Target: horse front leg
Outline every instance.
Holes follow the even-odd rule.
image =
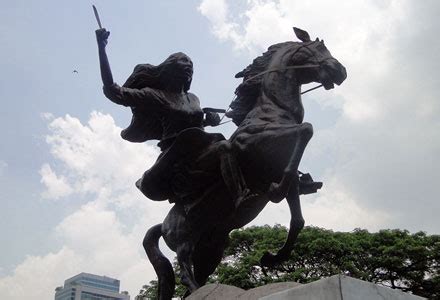
[[[302,215],[299,193],[299,186],[292,186],[286,198],[288,203],[291,215],[290,227],[289,231],[288,236],[282,248],[274,255],[268,252],[264,253],[264,254],[260,261],[261,265],[269,267],[279,264],[288,259],[293,249],[298,236],[304,226],[305,222]]]
[[[289,190],[292,185],[299,186],[299,181],[298,168],[305,149],[309,141],[313,135],[313,126],[309,123],[303,123],[298,125],[298,127],[294,133],[296,135],[295,144],[292,154],[290,158],[287,166],[284,170],[282,178],[279,183],[271,183],[268,192],[268,198],[273,202],[277,203],[284,199],[287,195]]]
[[[194,251],[194,247],[193,243],[189,242],[184,242],[178,246],[176,252],[177,256],[177,260],[179,264],[180,268],[180,273],[181,281],[188,289],[191,293],[200,287],[199,286],[195,279],[194,275],[193,270],[192,256]]]
[[[228,231],[216,231],[204,235],[201,240],[196,247],[193,256],[194,268],[194,272],[195,278],[198,284],[202,286],[207,283],[208,278],[215,270],[220,263],[226,246],[229,239]]]

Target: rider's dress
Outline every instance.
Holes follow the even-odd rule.
[[[161,140],[158,144],[162,152],[153,167],[146,171],[142,177],[136,182],[136,186],[150,199],[155,200],[185,201],[196,188],[206,177],[206,170],[197,170],[196,163],[209,147],[218,141],[225,140],[221,134],[212,134],[204,132],[203,125],[203,112],[200,107],[199,99],[193,93],[175,93],[146,87],[142,89],[131,89],[114,84],[104,88],[104,94],[112,101],[122,105],[131,107],[133,114],[131,124],[121,132],[121,136],[125,139],[132,142],[142,142],[156,139]]]

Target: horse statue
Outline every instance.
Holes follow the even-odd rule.
[[[172,265],[159,249],[158,241],[161,236],[169,248],[176,252],[180,270],[181,281],[191,293],[204,284],[220,263],[230,232],[249,223],[261,212],[269,201],[276,202],[287,199],[291,214],[290,229],[285,244],[276,254],[266,253],[261,260],[261,265],[270,266],[288,259],[296,239],[304,224],[300,203],[300,195],[315,192],[320,186],[307,175],[299,172],[298,167],[305,148],[313,133],[312,125],[303,121],[304,113],[301,97],[301,85],[313,82],[321,83],[326,90],[334,88],[334,84],[340,85],[346,79],[346,71],[343,65],[333,58],[322,40],[311,40],[307,32],[294,27],[295,34],[301,42],[290,41],[273,45],[262,55],[254,59],[253,63],[235,76],[244,80],[235,91],[236,96],[227,115],[239,126],[227,142],[218,137],[214,138],[200,130],[196,133],[190,128],[179,134],[174,143],[195,143],[192,151],[168,153],[164,156],[186,156],[188,163],[186,172],[200,181],[193,181],[181,198],[177,199],[163,222],[149,229],[143,241],[143,246],[158,276],[159,300],[172,299],[175,286],[175,279]],[[222,172],[220,154],[226,150],[233,153],[247,187],[252,192],[238,204],[229,191]]]

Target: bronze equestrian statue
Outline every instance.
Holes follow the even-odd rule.
[[[180,268],[182,282],[190,293],[204,284],[220,262],[230,232],[247,224],[258,215],[269,201],[276,202],[287,199],[291,214],[290,230],[285,245],[274,255],[267,252],[261,259],[262,265],[271,266],[288,258],[298,235],[304,225],[300,204],[300,195],[316,192],[322,184],[311,179],[310,175],[299,172],[298,167],[306,146],[313,134],[312,124],[303,122],[304,112],[301,97],[301,85],[313,82],[321,83],[327,90],[342,83],[346,77],[346,70],[329,52],[323,42],[318,39],[312,41],[307,32],[294,27],[295,34],[301,42],[286,42],[273,45],[235,77],[244,79],[235,92],[236,97],[226,114],[239,127],[227,141],[221,134],[206,133],[203,126],[217,126],[221,119],[209,109],[201,110],[198,98],[188,91],[191,83],[193,68],[191,60],[183,53],[173,54],[158,66],[146,64],[136,66],[133,73],[122,87],[114,83],[105,50],[109,33],[104,28],[96,31],[104,93],[112,102],[132,108],[133,116],[130,126],[121,133],[123,138],[132,142],[141,142],[157,139],[162,153],[152,168],[146,171],[136,185],[149,199],[157,201],[169,200],[174,205],[163,222],[149,229],[142,243],[157,274],[159,299],[171,299],[174,293],[175,281],[172,265],[159,249],[158,240],[162,236],[168,247],[175,251]]]

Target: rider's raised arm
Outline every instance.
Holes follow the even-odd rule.
[[[110,34],[110,32],[103,28],[95,31],[97,40],[99,57],[100,64],[100,68],[102,81],[104,86],[110,86],[114,84],[113,79],[108,59],[105,48],[108,42],[107,40]]]
[[[150,107],[161,104],[161,98],[162,99],[156,90],[148,88],[140,89],[142,90],[121,87],[114,82],[108,58],[105,50],[110,32],[103,28],[96,30],[96,36],[98,45],[101,76],[103,84],[103,90],[106,97],[113,102],[121,105],[134,107],[139,106],[146,106]]]

